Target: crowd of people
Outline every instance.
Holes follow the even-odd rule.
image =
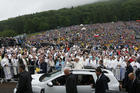
[[[139,47],[140,40],[136,39],[138,40],[135,39],[136,32],[138,32],[140,28],[140,26],[139,28],[140,23],[133,21],[129,21],[131,22],[117,22],[98,24],[86,25],[82,25],[82,23],[79,27],[79,25],[67,27],[61,27],[63,28],[47,31],[41,34],[33,36],[32,37],[28,39],[32,45],[46,44],[57,45],[64,45],[68,44],[73,45],[71,44],[76,44],[81,47],[97,45],[106,46],[110,46],[114,47],[115,46],[117,47],[122,44],[124,45],[128,45],[130,47],[134,45],[136,45]]]
[[[0,48],[0,77],[6,79],[4,80],[9,81],[14,78],[14,79],[17,78],[18,73],[18,65],[20,64],[24,64],[25,66],[26,71],[28,71],[32,74],[39,73],[47,73],[51,72],[55,70],[62,70],[66,67],[73,69],[83,69],[88,66],[96,68],[96,67],[100,67],[102,68],[111,70],[119,81],[123,81],[126,77],[126,73],[128,64],[132,66],[133,71],[130,71],[135,73],[138,68],[140,68],[140,64],[138,59],[140,55],[140,39],[136,39],[135,36],[137,31],[140,31],[140,22],[131,21],[129,22],[116,22],[97,24],[85,25],[81,24],[79,27],[79,25],[73,26],[47,31],[38,35],[36,35],[26,39],[26,44],[28,45],[27,47],[23,47],[18,45],[8,46],[4,46]],[[127,75],[128,76],[129,72]]]

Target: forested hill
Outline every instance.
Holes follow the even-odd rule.
[[[58,10],[54,10],[43,12],[28,15],[20,16],[15,18],[11,18],[7,20],[1,21],[0,22],[0,36],[4,36],[2,37],[9,36],[13,36],[24,33],[28,33],[28,34],[46,30],[53,29],[58,27],[74,25],[79,24],[88,24],[101,23],[115,21],[124,21],[135,20],[140,19],[140,0],[111,0],[109,1],[99,2],[91,4],[75,7],[69,8],[65,8]]]

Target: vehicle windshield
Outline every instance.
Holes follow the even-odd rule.
[[[55,72],[44,74],[40,77],[39,81],[42,82],[46,81],[52,78],[53,77],[54,77],[62,73],[61,71],[56,71],[58,72]]]

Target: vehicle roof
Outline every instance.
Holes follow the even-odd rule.
[[[95,72],[97,70],[93,69],[82,69],[80,70],[72,69],[71,72]],[[103,73],[108,74],[114,74],[112,72],[106,69],[102,69]]]

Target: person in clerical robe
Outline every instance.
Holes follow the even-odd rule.
[[[9,62],[7,54],[4,54],[4,57],[1,61],[1,65],[3,68],[6,80],[9,81],[11,80],[12,76],[10,67],[11,65]]]

